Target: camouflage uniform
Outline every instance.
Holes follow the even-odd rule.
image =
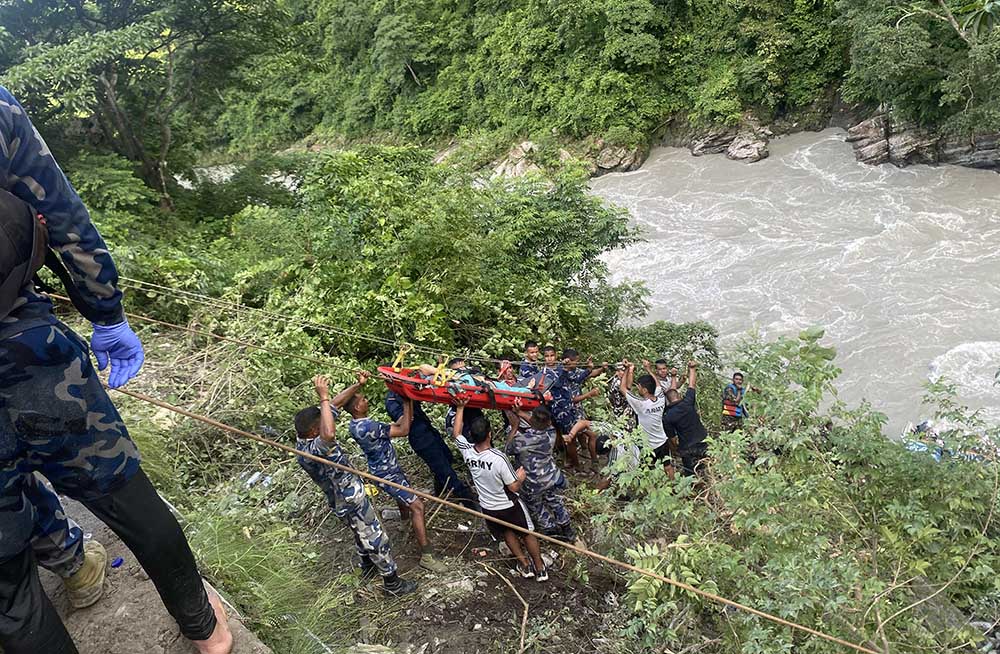
[[[390,439],[391,425],[367,417],[350,420],[349,433],[359,445],[367,458],[369,470],[372,474],[397,484],[409,487],[409,483],[399,465],[395,451]],[[414,502],[417,498],[413,493],[379,482],[377,486],[394,498],[406,504]]]
[[[384,532],[371,502],[365,493],[363,482],[358,476],[304,457],[298,457],[298,462],[323,491],[333,512],[353,532],[359,557],[372,561],[382,576],[390,576],[396,572],[397,566],[391,554],[388,535]],[[328,445],[319,437],[312,439],[297,439],[296,449],[350,467],[351,463],[336,441]]]
[[[568,369],[560,366],[558,370],[558,376],[555,383],[551,386],[552,399],[550,406],[555,426],[564,434],[569,433],[576,421],[580,419],[581,413],[578,405],[573,403],[572,398],[580,394],[582,385],[590,376],[590,371],[584,368]]]
[[[506,453],[517,460],[519,465],[525,468],[526,477],[519,494],[544,533],[556,533],[568,528],[571,519],[563,497],[567,484],[565,477],[554,461],[552,453],[556,437],[555,429],[543,430],[529,429],[516,435],[506,446]]]
[[[114,530],[153,580],[163,602],[188,639],[207,639],[216,627],[215,616],[183,531],[140,468],[139,454],[90,361],[88,344],[53,316],[51,301],[28,284],[0,325],[0,645],[11,651],[76,652],[70,637],[38,584],[34,560],[66,576],[82,564],[82,539],[79,527],[67,518],[56,494],[40,482],[39,472],[60,492],[79,500]],[[87,318],[97,325],[110,326],[124,322],[116,267],[87,210],[21,107],[6,89],[0,87],[0,186],[25,201],[45,217],[50,246],[62,259]]]
[[[103,494],[124,483],[138,469],[139,455],[90,364],[87,345],[54,317],[50,300],[26,285],[12,311],[0,321],[0,490],[0,560],[16,554],[30,538],[39,563],[66,578],[83,564],[82,534],[77,524],[66,517],[57,496],[31,473],[36,470],[46,475],[61,492],[82,499]],[[60,254],[79,292],[101,324],[110,325],[124,321],[115,266],[87,211],[16,100],[0,86],[0,185],[35,207],[45,217],[51,246]]]
[[[519,381],[523,382],[529,380],[537,375],[540,370],[537,362],[532,362],[525,359],[520,363],[517,376]]]

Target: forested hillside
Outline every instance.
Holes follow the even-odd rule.
[[[20,98],[91,211],[123,275],[126,307],[147,348],[147,366],[130,386],[231,424],[292,441],[292,416],[315,399],[309,379],[327,371],[338,389],[354,380],[353,370],[386,364],[406,341],[420,345],[410,364],[462,352],[475,361],[517,357],[526,338],[577,349],[598,362],[665,358],[677,365],[700,359],[699,405],[711,436],[711,472],[703,481],[618,464],[613,492],[598,493],[593,475],[572,473],[569,506],[582,536],[596,550],[882,653],[974,651],[1000,618],[1000,532],[995,513],[999,481],[987,442],[998,430],[956,403],[947,382],[933,387],[927,411],[949,419],[936,459],[883,437],[884,415],[839,401],[836,355],[818,326],[768,343],[751,337],[721,352],[711,324],[643,324],[648,296],[641,282],[615,284],[602,256],[642,238],[625,213],[589,194],[587,166],[544,149],[553,164],[544,175],[492,179],[476,170],[521,138],[558,146],[593,138],[627,146],[647,146],[668,123],[705,128],[828,114],[838,96],[863,107],[886,106],[929,129],[963,135],[1000,129],[1000,0],[278,0],[14,0],[0,4],[0,82]],[[353,571],[351,534],[332,519],[321,493],[295,464],[277,454],[226,441],[215,431],[126,399],[122,410],[158,486],[183,512],[201,564],[278,654],[342,651],[360,641],[390,645],[397,652],[517,652],[522,605],[484,566],[506,566],[479,526],[443,510],[430,530],[451,568],[442,579],[419,571],[405,525],[389,528],[405,574],[421,582],[420,595],[389,601]],[[529,586],[525,652],[820,654],[844,649],[656,582],[563,553],[549,586]],[[736,367],[759,388],[745,432],[719,429],[722,377]],[[415,488],[431,487],[424,465],[400,438],[401,460]],[[447,163],[435,163],[435,151],[453,141],[469,147]],[[383,391],[373,379],[369,393],[379,418]],[[612,419],[606,403],[598,397],[592,415]],[[362,467],[362,454],[344,435],[345,448]],[[139,315],[181,326],[149,325]],[[444,410],[428,409],[440,427]]]
[[[161,166],[178,173],[204,151],[226,151],[235,156],[281,147],[306,137],[441,140],[457,135],[509,145],[516,137],[601,138],[620,144],[644,143],[669,120],[702,126],[734,124],[751,115],[764,122],[799,112],[825,113],[838,91],[851,103],[890,106],[904,118],[945,130],[984,131],[1000,129],[1000,34],[992,28],[1000,19],[997,0],[960,1],[840,0],[435,0],[357,2],[353,0],[269,0],[245,4],[186,0],[159,3],[14,2],[0,8],[0,65],[5,83],[21,94],[52,134],[57,129],[70,149],[110,150],[140,165],[144,179],[156,184]]]

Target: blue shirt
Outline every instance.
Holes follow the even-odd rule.
[[[539,367],[537,363],[525,360],[520,363],[518,375],[518,379],[528,379],[530,378],[539,372]]]
[[[383,477],[387,474],[400,471],[397,457],[390,439],[391,424],[380,422],[367,417],[358,419],[352,419],[349,424],[349,432],[352,437],[359,445],[367,458],[369,470],[377,476]]]
[[[0,87],[0,186],[34,207],[46,220],[50,247],[59,254],[82,298],[98,318],[97,322],[106,326],[124,321],[116,267],[85,206],[57,164],[44,141],[30,121],[24,109],[7,89]],[[0,322],[0,337],[42,324],[51,324],[55,321],[50,300],[37,294],[30,284],[24,288],[13,311]]]

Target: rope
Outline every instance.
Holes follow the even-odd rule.
[[[152,289],[167,295],[173,295],[175,299],[198,302],[217,308],[255,312],[261,315],[288,323],[294,323],[319,329],[344,337],[367,341],[380,345],[397,349],[404,345],[404,343],[375,336],[360,334],[327,325],[306,320],[293,318],[264,309],[249,306],[193,292],[121,276],[120,280],[134,287],[138,285],[137,290],[147,290]],[[414,350],[433,356],[446,355],[450,354],[442,350],[437,350],[422,346],[413,346]],[[471,352],[466,354],[468,359],[483,362],[502,363],[503,360],[472,356]]]
[[[579,546],[561,541],[543,534],[537,533],[487,515],[414,488],[402,485],[356,469],[296,449],[287,445],[247,432],[143,394],[120,388],[114,390],[122,394],[195,420],[229,433],[280,450],[297,457],[301,457],[351,473],[368,480],[412,493],[426,500],[438,503],[458,511],[493,522],[507,528],[526,535],[530,535],[556,546],[630,572],[651,578],[717,603],[723,604],[778,624],[866,654],[881,654],[876,651],[863,646],[779,617],[667,577],[609,557]]]
[[[342,370],[355,373],[360,371],[358,368],[336,364],[330,361],[275,349],[211,332],[169,322],[130,312],[125,312],[126,317],[153,324],[191,333],[253,349],[259,350],[278,356],[292,358],[326,367]],[[70,298],[56,294],[50,294],[48,296],[62,301],[71,302]]]
[[[183,325],[168,322],[132,312],[125,312],[125,317],[194,334],[245,347],[262,351],[279,356],[300,360],[328,368],[336,369],[352,373],[362,372],[359,368],[337,364],[329,360],[325,360],[271,348],[246,341],[225,336]],[[47,293],[49,297],[62,301],[72,303],[71,298],[53,293]],[[540,365],[539,370],[550,370],[548,366]],[[492,389],[488,388],[487,392],[492,396]]]

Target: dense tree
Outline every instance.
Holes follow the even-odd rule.
[[[838,0],[844,23],[851,29],[851,67],[846,78],[845,93],[850,99],[886,104],[905,118],[929,125],[941,125],[968,133],[1000,129],[1000,33],[993,27],[1000,14],[1000,5],[994,0],[979,0],[973,3],[926,0],[915,2],[896,0]]]
[[[120,154],[136,164],[143,179],[168,198],[172,180],[167,167],[178,159],[176,147],[197,141],[196,133],[217,100],[216,91],[225,87],[235,66],[249,53],[264,48],[276,15],[270,2],[241,3],[224,0],[172,0],[168,2],[47,2],[20,0],[0,5],[0,24],[5,28],[0,55],[6,65],[2,80],[27,100],[40,124],[80,125],[86,133],[86,140]]]

